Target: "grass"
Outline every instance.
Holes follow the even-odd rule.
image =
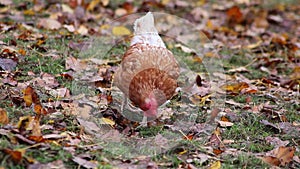
[[[77,83],[56,76],[65,71],[65,59],[70,56],[74,56],[81,59],[88,58],[92,56],[99,59],[111,59],[119,61],[129,44],[126,40],[120,40],[115,46],[105,45],[101,38],[97,40],[92,49],[85,52],[72,50],[67,46],[71,42],[79,42],[87,41],[86,37],[75,35],[61,35],[57,36],[57,32],[40,30],[40,33],[48,35],[43,44],[39,45],[34,45],[37,41],[28,41],[16,40],[17,46],[27,51],[25,56],[21,56],[18,64],[16,68],[19,72],[15,79],[20,83],[26,82],[38,76],[43,72],[55,75],[61,87],[66,87],[71,90],[72,94],[79,93],[95,96],[94,88],[83,87],[83,83]],[[150,149],[146,146],[136,149],[137,141],[132,138],[126,137],[124,142],[106,142],[94,140],[94,142],[105,149],[98,150],[88,149],[86,145],[93,144],[87,141],[80,143],[73,155],[64,148],[64,141],[48,143],[38,148],[33,148],[27,149],[25,156],[34,158],[38,163],[48,163],[57,160],[62,159],[67,168],[79,168],[78,164],[72,161],[73,156],[84,154],[89,154],[88,160],[94,160],[100,163],[98,168],[113,168],[110,162],[114,160],[125,160],[139,156],[142,154],[150,156],[157,164],[164,163],[169,164],[172,168],[176,168],[185,163],[187,158],[191,158],[191,153],[196,152],[208,153],[202,149],[207,142],[207,135],[203,134],[201,140],[182,140],[177,142],[172,149],[165,151]],[[235,113],[237,117],[233,126],[226,128],[222,128],[221,135],[222,139],[227,139],[234,140],[234,143],[226,145],[226,148],[233,148],[239,151],[238,155],[227,154],[216,156],[209,154],[216,159],[220,159],[222,164],[222,168],[268,168],[269,166],[256,157],[254,153],[263,153],[275,148],[264,140],[268,136],[278,137],[282,140],[286,140],[290,141],[289,146],[297,146],[300,140],[297,133],[293,135],[289,133],[279,133],[274,131],[260,122],[262,119],[271,120],[263,113],[254,113],[250,110],[246,110],[236,107],[232,107],[232,113]],[[234,51],[230,49],[223,49],[219,54],[228,59],[222,59],[222,65],[216,65],[227,70],[239,67],[246,66],[250,73],[240,73],[250,79],[259,79],[270,76],[256,67],[258,55],[249,51]],[[300,116],[299,112],[300,106],[283,99],[276,100],[276,102],[260,93],[248,95],[227,96],[227,99],[232,99],[237,102],[251,107],[269,102],[272,105],[277,105],[279,109],[287,118],[290,123],[295,122],[299,122]],[[42,130],[43,134],[51,134],[55,130],[61,132],[69,132],[78,134],[74,138],[81,139],[83,130],[76,120],[76,116],[70,115],[62,114],[53,118],[45,115],[42,119],[41,124],[48,124],[54,126],[55,129],[50,129]],[[11,124],[16,124],[20,117],[36,114],[29,108],[25,108],[22,104],[22,95],[20,90],[18,93],[19,98],[0,99],[0,107],[5,109],[8,113]],[[193,54],[186,53],[177,48],[169,48],[175,56],[180,56],[189,69],[195,72],[204,74],[208,73],[205,66],[199,59],[197,60]],[[163,126],[159,125],[145,128],[140,128],[138,138],[150,139],[160,134],[170,131]],[[0,135],[0,149],[7,148],[15,149],[29,146],[21,142],[16,142],[13,135]],[[18,164],[11,161],[6,153],[0,150],[0,159],[3,159],[0,164],[6,168],[24,168],[29,163],[24,159]],[[284,62],[275,65],[279,75],[288,75],[292,72],[285,66],[288,62],[287,53],[282,56],[276,55],[269,58],[283,58]],[[60,100],[49,94],[42,88],[35,88],[38,92],[41,99],[44,103],[47,99]],[[192,162],[196,167],[201,168],[206,167],[215,161],[214,159],[209,159],[203,163],[199,163],[196,159]],[[208,115],[205,110],[199,110],[198,114],[197,123],[205,123],[206,116]],[[174,103],[181,99],[174,98],[168,106],[174,109],[180,109],[180,105]],[[2,40],[7,43],[16,38],[11,33],[7,33]],[[1,85],[0,92],[15,92],[7,90],[7,86]],[[30,77],[26,74],[31,71],[36,75]],[[26,16],[26,20],[32,20],[32,16]],[[175,115],[170,119],[175,121],[178,117]],[[251,103],[247,103],[248,96],[252,99]],[[18,0],[14,0],[14,2],[21,2]],[[124,2],[120,0],[120,5]],[[58,56],[55,60],[53,56]],[[297,150],[296,155],[300,155]],[[8,19],[7,22],[13,22]]]
[[[224,157],[225,163],[222,163],[222,169],[227,169],[236,168],[237,166],[240,168],[267,168],[271,167],[269,165],[265,163],[261,160],[256,157],[255,156],[244,153],[242,154],[237,155],[239,156],[228,155]]]
[[[238,113],[239,121],[235,122],[233,126],[228,129],[224,129],[223,133],[222,135],[224,139],[230,139],[235,141],[236,142],[230,145],[230,146],[234,148],[241,148],[247,152],[263,152],[271,150],[273,147],[267,144],[264,140],[264,138],[273,134],[272,132],[268,131],[266,127],[262,124],[259,122],[265,117],[254,115],[253,113],[249,112]]]

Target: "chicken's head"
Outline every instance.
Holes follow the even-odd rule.
[[[141,104],[140,107],[144,112],[144,115],[147,117],[155,117],[157,114],[157,110],[158,106],[157,99],[156,99],[154,94],[152,92],[148,97],[147,96]]]

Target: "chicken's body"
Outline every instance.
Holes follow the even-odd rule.
[[[134,24],[134,36],[131,41],[131,45],[124,55],[120,66],[115,75],[115,81],[117,86],[133,103],[144,111],[144,115],[148,117],[152,117],[157,115],[157,108],[172,97],[177,87],[177,79],[179,75],[179,66],[171,51],[167,50],[154,25],[153,15],[149,12],[146,15],[136,20]]]

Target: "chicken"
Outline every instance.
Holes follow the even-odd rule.
[[[140,108],[144,113],[144,117],[156,117],[158,108],[173,96],[177,87],[177,79],[179,76],[179,66],[171,51],[168,50],[155,28],[153,14],[149,11],[146,15],[136,20],[134,24],[134,35],[131,41],[131,44],[129,48],[125,53],[119,68],[115,74],[115,85],[124,93],[126,97],[130,99],[134,105]]]

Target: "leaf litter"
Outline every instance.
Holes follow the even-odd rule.
[[[9,157],[11,165],[19,165],[29,168],[49,168],[54,167],[68,168],[68,165],[92,168],[103,165],[134,168],[156,168],[160,167],[197,168],[197,164],[211,168],[220,168],[227,164],[223,157],[227,155],[235,156],[245,153],[253,155],[274,166],[297,168],[299,164],[299,123],[299,33],[299,24],[297,24],[299,5],[281,3],[270,6],[256,1],[208,2],[204,1],[187,3],[183,1],[145,1],[135,4],[130,1],[117,4],[109,0],[75,1],[60,3],[41,1],[34,1],[30,6],[25,1],[15,5],[11,0],[1,1],[0,24],[0,46],[3,47],[0,52],[0,107],[1,125],[0,136],[12,142],[1,149],[0,157]],[[178,133],[180,139],[204,143],[193,149],[187,150],[190,145],[181,147],[177,145],[171,148],[178,149],[176,157],[180,163],[176,164],[166,160],[152,160],[150,153],[130,158],[115,157],[98,159],[93,153],[104,150],[100,142],[103,137],[111,139],[108,143],[117,143],[123,139],[128,143],[125,147],[133,143],[145,149],[159,148],[165,159],[169,158],[165,154],[170,148],[166,143],[169,133],[157,132],[150,141],[140,136],[143,130],[136,128],[139,124],[123,117],[118,109],[110,105],[122,100],[114,95],[115,91],[112,85],[113,75],[120,61],[121,54],[115,54],[114,59],[79,58],[76,52],[83,50],[89,44],[82,40],[76,40],[74,36],[88,37],[97,35],[126,37],[132,34],[131,28],[119,24],[107,26],[116,16],[156,9],[175,14],[197,24],[197,29],[203,31],[217,47],[224,64],[225,72],[213,72],[215,76],[221,81],[226,79],[226,84],[222,84],[224,91],[217,92],[227,98],[225,109],[211,110],[207,108],[214,96],[209,89],[208,79],[202,75],[190,89],[190,96],[178,95],[173,98],[161,118],[149,123],[149,130],[158,125]],[[258,122],[272,131],[270,136],[263,138],[269,144],[275,146],[271,151],[259,152],[244,151],[241,147],[234,146],[238,140],[225,138],[225,134],[241,122],[245,115],[239,111],[264,117]],[[52,159],[46,162],[41,162],[29,152],[48,149],[52,144],[62,147],[72,155],[68,159],[74,162],[70,164],[67,160]],[[182,35],[185,27],[171,27],[176,21],[169,17],[167,21],[161,23],[160,30],[174,37],[180,42],[188,42],[196,38],[188,34]],[[179,119],[195,109],[189,109],[184,99],[196,106],[202,114],[195,119],[196,123],[189,129],[179,122],[175,125],[171,118]],[[179,50],[190,57],[194,64],[201,64],[202,60],[194,56],[194,50],[181,43],[169,45],[170,49]],[[49,57],[48,62],[62,59],[64,64],[54,68],[59,73],[54,73],[45,69],[34,70],[34,67],[42,67],[47,64],[40,62]],[[70,51],[64,52],[51,46],[51,39],[60,39],[71,40],[63,44]],[[29,59],[35,54],[39,58],[33,62],[33,66],[28,70],[22,67],[31,63]],[[74,89],[79,82],[92,87]],[[63,78],[72,84],[73,89],[62,81]],[[178,114],[173,111],[176,106],[180,110]],[[205,56],[214,57],[209,51]],[[113,146],[111,145],[110,153],[114,154]],[[188,11],[180,12],[181,9],[192,9]],[[128,41],[124,40],[122,45],[126,46]],[[38,18],[38,22],[34,23],[33,18]],[[205,121],[209,117],[211,124]],[[17,148],[17,144],[26,148]],[[47,17],[40,14],[47,13]],[[49,154],[55,154],[49,150]]]

